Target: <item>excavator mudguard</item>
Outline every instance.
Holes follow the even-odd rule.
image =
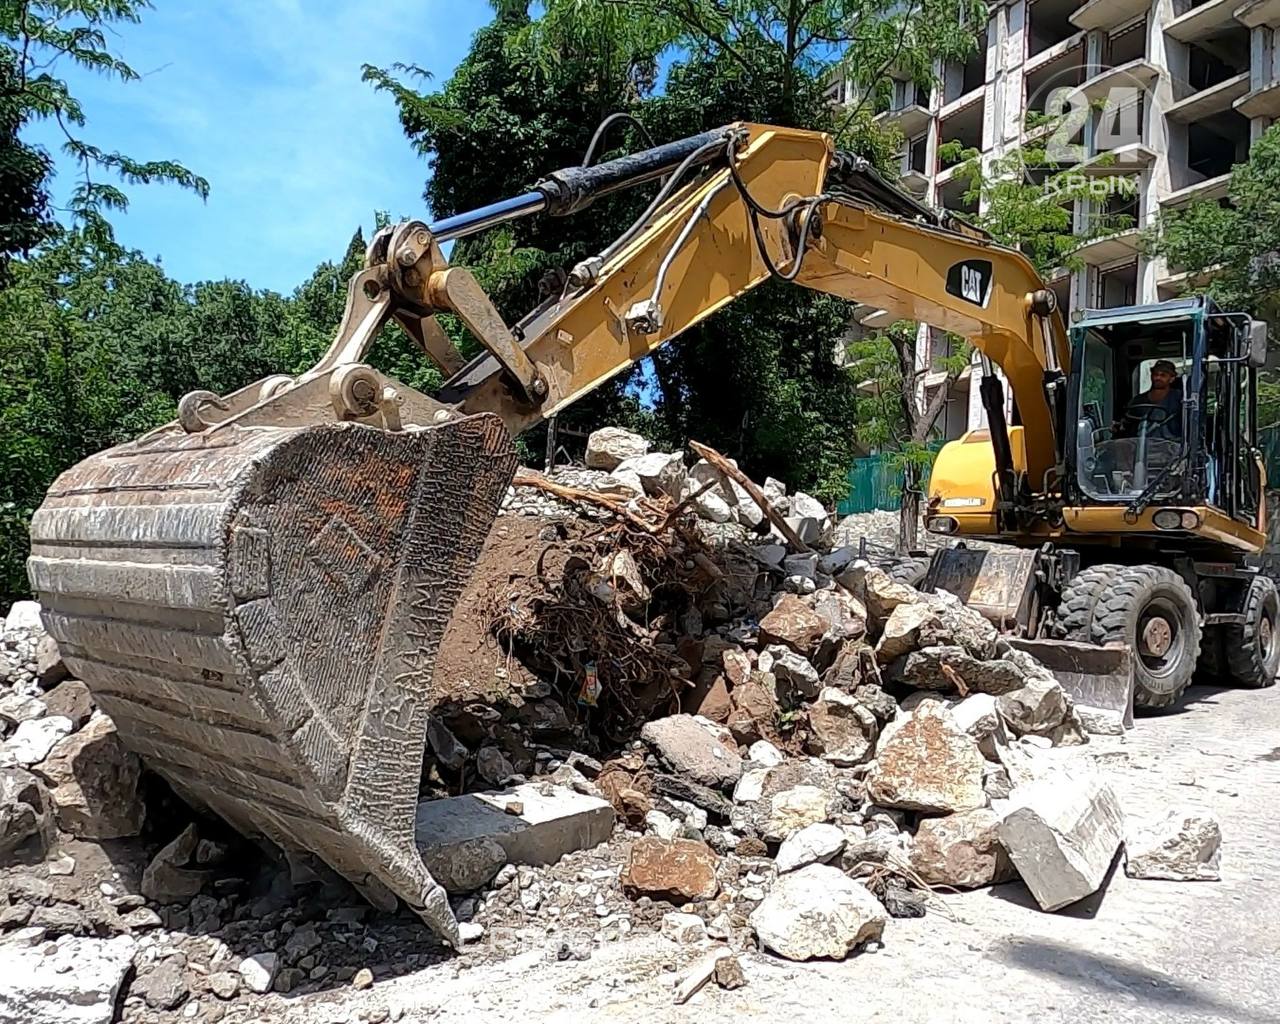
[[[397,432],[351,423],[293,427],[235,427],[188,435],[166,432],[95,455],[62,474],[33,518],[29,575],[44,609],[44,621],[72,672],[86,683],[127,744],[191,803],[211,810],[248,835],[263,835],[284,848],[316,853],[378,905],[394,905],[387,891],[406,901],[437,933],[456,944],[458,930],[443,889],[433,880],[414,846],[414,826],[434,663],[452,609],[484,543],[517,462],[509,437],[498,417],[482,413],[437,426]]]

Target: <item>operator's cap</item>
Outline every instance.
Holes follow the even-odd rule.
[[[1176,376],[1178,372],[1176,367],[1172,361],[1166,359],[1162,359],[1155,362],[1152,367],[1152,372],[1163,371],[1172,374]]]

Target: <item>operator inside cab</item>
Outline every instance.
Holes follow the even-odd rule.
[[[1150,371],[1151,384],[1148,390],[1134,396],[1127,405],[1123,421],[1117,425],[1116,433],[1120,436],[1136,436],[1145,423],[1147,437],[1165,440],[1181,440],[1183,433],[1183,392],[1182,381],[1173,362],[1162,358],[1153,364]]]

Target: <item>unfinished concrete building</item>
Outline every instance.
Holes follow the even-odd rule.
[[[1073,226],[1084,237],[1099,216],[1116,215],[1124,227],[1086,241],[1077,253],[1084,267],[1054,272],[1050,281],[1064,311],[1160,301],[1196,285],[1181,268],[1142,255],[1139,236],[1164,211],[1200,198],[1225,201],[1231,171],[1280,111],[1280,0],[1017,0],[991,3],[984,43],[968,61],[938,68],[938,83],[930,90],[896,79],[877,116],[883,123],[897,125],[905,139],[901,160],[902,185],[932,204],[966,214],[979,212],[946,149],[950,141],[979,152],[985,166],[1032,142],[1067,146],[1059,164],[1091,178],[1091,198],[1069,203]],[[952,438],[984,422],[976,388],[968,387],[972,369],[955,382],[938,431]],[[923,326],[919,352],[922,404],[946,378],[935,362],[946,347]],[[832,100],[848,100],[852,90],[838,80],[831,85]],[[864,324],[877,327],[876,310],[858,311]],[[1116,186],[1118,177],[1132,181],[1135,191]]]

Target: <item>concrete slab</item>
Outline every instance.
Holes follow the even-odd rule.
[[[1125,729],[1133,729],[1133,693],[1134,687],[1132,653],[1128,647],[1120,645],[1101,646],[1073,641],[1008,637],[1010,645],[1031,655],[1052,671],[1064,689],[1076,704],[1121,714]]]
[[[559,785],[530,783],[493,793],[480,793],[420,803],[415,820],[415,837],[418,848],[429,852],[433,860],[447,854],[449,848],[488,838],[504,848],[509,863],[535,865],[553,863],[569,852],[596,846],[610,837],[614,822],[614,811],[607,801]]]

